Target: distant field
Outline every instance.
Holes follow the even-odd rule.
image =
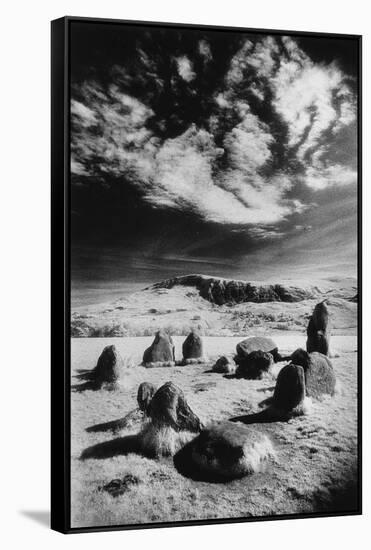
[[[274,380],[251,381],[225,378],[221,375],[207,372],[209,365],[148,369],[138,366],[144,350],[152,341],[153,337],[72,339],[72,386],[78,386],[80,381],[76,377],[80,370],[93,368],[100,353],[105,345],[114,343],[130,365],[119,389],[113,392],[95,391],[72,392],[72,461],[71,465],[72,509],[72,526],[77,527],[216,518],[263,516],[275,514],[308,513],[355,508],[355,482],[357,470],[357,344],[355,335],[337,336],[332,337],[332,347],[340,356],[332,359],[338,380],[336,396],[313,403],[311,414],[285,422],[258,425],[274,442],[278,454],[276,463],[269,463],[264,472],[223,484],[194,481],[181,475],[175,468],[172,459],[152,460],[125,450],[124,439],[108,445],[106,457],[98,459],[79,460],[81,453],[86,448],[105,441],[109,442],[137,432],[141,428],[138,423],[116,435],[106,431],[87,433],[86,428],[121,418],[136,407],[136,393],[139,383],[146,380],[159,385],[170,379],[183,390],[190,405],[205,423],[259,410],[259,403],[271,395],[275,384]],[[221,354],[232,354],[240,337],[204,337],[207,356],[213,361]],[[276,331],[273,335],[281,351],[285,353],[305,344],[305,335],[300,331]],[[130,473],[135,481],[122,496],[114,497],[99,488],[114,479],[123,477]],[[182,337],[174,337],[178,358],[181,349]]]

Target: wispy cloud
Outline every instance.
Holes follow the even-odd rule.
[[[196,73],[193,71],[193,67],[192,63],[188,57],[186,55],[175,58],[179,75],[187,82],[191,81],[196,77]]]
[[[160,72],[160,59],[141,48],[137,50],[138,83],[141,93],[134,94],[132,85],[136,78],[124,67],[114,67],[112,83],[104,86],[96,81],[87,81],[75,90],[71,104],[72,126],[72,158],[71,167],[76,183],[94,178],[101,185],[109,175],[116,186],[129,182],[139,190],[145,201],[154,207],[191,211],[204,220],[249,228],[250,235],[258,239],[274,239],[283,234],[279,224],[310,207],[302,197],[301,186],[316,194],[329,187],[355,185],[357,174],[353,167],[332,158],[328,144],[334,146],[342,129],[355,121],[355,99],[347,77],[335,64],[314,63],[293,39],[268,37],[256,40],[245,40],[230,59],[225,73],[210,98],[207,116],[198,116],[176,135],[168,136],[166,130],[171,121],[184,118],[175,81],[182,81],[186,97],[198,96],[199,103],[205,102],[199,81],[202,77],[199,67],[205,67],[217,62],[209,42],[202,38],[195,45],[195,60],[189,52],[172,56],[175,74],[165,75]],[[168,118],[159,116],[158,108],[165,86],[173,86],[172,104],[168,104]]]

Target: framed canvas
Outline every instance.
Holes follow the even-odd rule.
[[[361,36],[66,17],[52,21],[52,529],[74,532],[361,514]]]

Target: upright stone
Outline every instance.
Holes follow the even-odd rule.
[[[145,350],[143,357],[143,366],[150,366],[152,365],[157,366],[161,366],[161,364],[166,364],[170,365],[175,363],[175,350],[172,338],[167,332],[163,330],[159,330],[156,334],[153,342],[150,347]]]
[[[100,386],[105,383],[111,384],[117,382],[120,377],[123,367],[123,361],[118,351],[114,345],[109,345],[104,348],[99,358],[98,359],[97,364],[93,372],[94,381]]]
[[[157,390],[152,399],[149,414],[153,422],[159,425],[163,425],[168,426],[177,431],[184,430],[194,432],[198,432],[201,428],[201,424],[200,420],[190,408],[181,389],[171,382],[167,382]]]
[[[277,379],[273,397],[273,406],[279,411],[287,413],[292,413],[303,404],[305,396],[305,381],[304,370],[302,366],[293,364],[290,364],[283,367],[279,373]]]
[[[329,356],[330,330],[331,332],[328,309],[325,300],[316,305],[308,324],[307,331],[307,337],[306,348],[309,353],[314,352],[318,352]]]
[[[201,336],[196,332],[192,330],[183,343],[182,347],[183,355],[183,361],[186,361],[196,359],[201,359],[203,356],[203,344]]]
[[[310,397],[317,398],[325,394],[334,395],[336,384],[336,376],[331,362],[327,356],[318,352],[309,353],[302,349],[298,349],[291,356],[293,362],[300,365],[304,368],[306,387],[306,394]]]

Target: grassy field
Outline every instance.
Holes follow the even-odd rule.
[[[275,384],[274,377],[256,381],[223,378],[222,374],[210,373],[210,364],[167,368],[146,369],[139,366],[144,349],[151,343],[153,337],[95,338],[72,338],[72,457],[71,461],[72,513],[72,527],[79,527],[218,518],[232,518],[327,511],[350,510],[356,508],[357,444],[357,346],[356,335],[346,335],[335,334],[332,339],[332,346],[339,356],[332,359],[338,382],[336,396],[312,403],[310,414],[289,421],[258,425],[258,429],[269,435],[277,452],[277,459],[268,463],[264,472],[226,483],[213,483],[193,480],[177,472],[172,459],[150,459],[134,452],[130,437],[140,431],[141,421],[134,418],[132,426],[115,433],[97,425],[120,419],[136,407],[136,392],[139,384],[145,380],[158,385],[171,380],[183,390],[191,407],[204,423],[260,410],[259,404],[271,395]],[[82,370],[93,368],[104,345],[115,343],[128,366],[117,391],[83,391],[78,376]],[[240,337],[204,337],[206,352],[211,362],[222,354],[233,354]],[[303,331],[275,331],[272,335],[283,354],[306,345]],[[125,479],[125,486],[120,496],[114,496],[102,488],[114,479]],[[184,337],[174,337],[176,349],[179,355]],[[91,458],[82,460],[80,455],[89,448]]]

